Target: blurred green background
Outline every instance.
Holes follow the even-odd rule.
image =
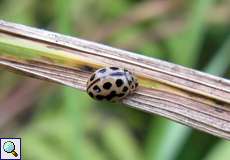
[[[141,112],[116,103],[97,102],[91,99],[84,93],[77,90],[59,85],[41,81],[18,75],[0,69],[0,131],[1,137],[22,137],[23,160],[67,160],[71,159],[82,160],[230,160],[230,142],[173,122],[161,117]],[[165,60],[227,78],[230,78],[230,0],[192,0],[188,1],[182,0],[0,0],[0,18],[6,20],[49,30],[106,44],[145,55]]]

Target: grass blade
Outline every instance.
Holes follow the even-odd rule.
[[[123,100],[122,102],[138,109],[161,115],[174,120],[221,137],[230,138],[230,129],[228,124],[230,119],[228,110],[230,99],[225,97],[230,97],[230,83],[228,80],[202,73],[197,71],[173,64],[147,57],[86,41],[57,34],[28,27],[4,22],[2,21],[0,25],[1,34],[0,39],[0,64],[11,69],[22,71],[27,74],[50,80],[83,90],[85,90],[87,79],[93,70],[101,66],[111,66],[115,64],[128,69],[136,74],[140,82],[140,86],[136,93],[128,98]],[[17,53],[25,53],[21,55]]]

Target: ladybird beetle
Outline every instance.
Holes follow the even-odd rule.
[[[103,100],[114,101],[119,100],[134,92],[134,90],[138,87],[138,83],[137,80],[133,74],[127,70],[122,68],[114,67],[106,67],[97,70],[91,75],[87,82],[87,92],[89,95],[91,97],[98,100]]]

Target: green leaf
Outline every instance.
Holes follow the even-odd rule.
[[[138,160],[142,159],[140,155],[141,155],[140,151],[141,149],[139,148],[137,143],[135,139],[128,129],[121,123],[120,122],[116,120],[112,120],[107,123],[102,134],[103,138],[103,141],[105,145],[112,154],[115,159],[122,160]]]
[[[216,145],[206,157],[206,158],[203,159],[205,160],[226,160],[230,159],[230,142],[228,141],[223,141],[225,140],[221,141],[220,140],[219,144]]]
[[[149,160],[170,160],[175,159],[175,158],[180,151],[186,139],[190,132],[190,129],[187,127],[177,123],[169,121],[169,120],[161,118],[156,118],[152,123],[151,129],[148,135],[146,143],[146,159]]]
[[[227,70],[227,69],[230,65],[230,36],[229,36],[226,41],[221,48],[216,54],[213,58],[213,59],[205,69],[205,71],[211,74],[218,75],[216,76],[221,75],[223,75]]]
[[[167,45],[168,45],[171,56],[173,62],[181,64],[190,67],[194,67],[197,62],[199,56],[200,50],[201,45],[204,37],[204,33],[206,26],[206,21],[205,19],[208,12],[210,8],[216,0],[194,0],[196,1],[191,1],[193,2],[193,6],[191,7],[190,14],[187,18],[187,24],[183,32],[179,33],[174,37],[168,40]]]

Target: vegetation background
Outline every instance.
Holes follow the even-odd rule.
[[[84,93],[77,90],[59,85],[41,81],[18,75],[0,69],[0,137],[9,136],[22,137],[23,160],[67,160],[71,159],[82,160],[212,160],[230,160],[230,142],[187,127],[158,116],[141,112],[118,103],[97,102],[91,99]],[[230,0],[224,0],[107,0],[0,0],[0,18],[6,20],[49,30],[94,41],[168,61],[214,74],[226,78],[230,78]]]

